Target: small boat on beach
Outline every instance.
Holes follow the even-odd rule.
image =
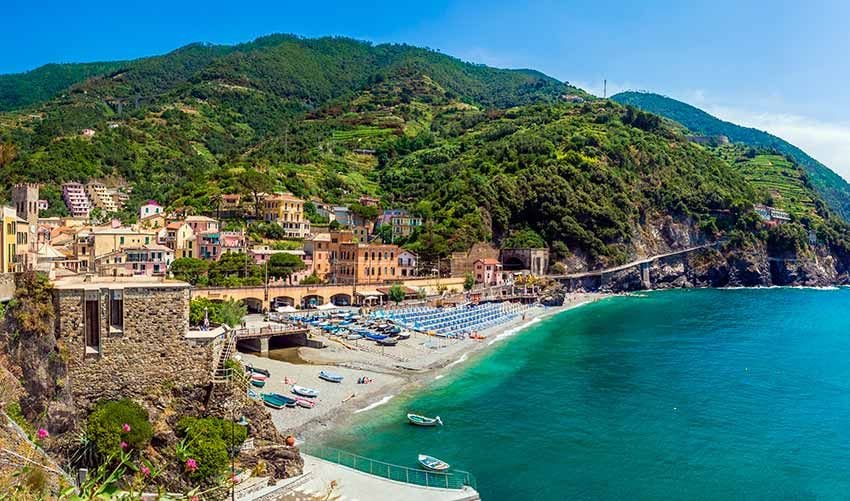
[[[434,457],[423,454],[419,454],[418,459],[419,463],[427,469],[434,471],[442,472],[447,470],[451,467],[449,464],[441,460]]]
[[[322,370],[319,374],[319,378],[329,382],[337,383],[341,383],[344,378],[343,376],[330,372]]]
[[[265,380],[263,380],[251,379],[250,384],[255,387],[259,388],[263,388],[266,384]]]
[[[438,425],[442,426],[443,424],[440,417],[430,418],[425,416],[409,413],[408,412],[407,417],[410,424],[426,427],[433,427]]]
[[[267,380],[269,376],[263,375],[265,374],[256,373],[252,373],[250,378],[253,380],[263,381]]]
[[[270,373],[267,369],[257,368],[256,368],[251,365],[246,366],[247,371],[252,373],[259,374],[263,375],[267,377],[270,377]]]
[[[291,386],[291,391],[295,394],[300,396],[313,398],[318,397],[319,393],[317,390],[296,385]]]
[[[356,333],[350,333],[352,334],[348,334],[346,337],[347,340],[358,340],[363,338],[364,337],[360,334]]]
[[[296,404],[296,400],[276,393],[263,393],[261,397],[265,405],[275,409],[280,409],[284,407],[294,407]]]
[[[387,346],[394,346],[398,344],[398,339],[394,338],[387,338],[385,339],[380,339],[376,341],[378,345]]]
[[[397,335],[397,339],[402,340],[409,339],[411,335],[410,331],[402,331]]]
[[[301,407],[304,408],[312,408],[316,406],[316,401],[304,398],[296,398],[296,404]]]

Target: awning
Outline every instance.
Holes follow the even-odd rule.
[[[338,308],[338,306],[337,306],[332,303],[326,303],[316,307],[316,309],[321,310],[330,310]]]
[[[369,297],[380,297],[386,294],[382,293],[377,290],[370,290],[366,289],[368,290],[359,290],[355,292],[355,295],[366,298]]]
[[[285,306],[281,306],[274,309],[278,313],[293,313],[298,311],[295,307],[287,305]]]

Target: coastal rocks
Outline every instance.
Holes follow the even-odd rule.
[[[276,479],[282,479],[300,475],[303,473],[304,462],[297,447],[284,445],[271,445],[258,447],[254,449],[241,452],[239,458],[240,462],[245,468],[258,469],[264,470],[264,475],[269,475]]]
[[[540,303],[546,306],[561,306],[564,302],[566,293],[564,287],[557,282],[553,281],[545,287],[541,293],[539,299]]]
[[[727,258],[729,265],[729,275],[728,286],[768,286],[772,285],[770,270],[767,253],[763,246],[746,250],[735,250]]]

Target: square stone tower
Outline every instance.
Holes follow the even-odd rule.
[[[31,183],[21,183],[13,186],[12,191],[12,201],[15,207],[18,217],[26,220],[30,226],[38,225],[38,215],[39,185]]]

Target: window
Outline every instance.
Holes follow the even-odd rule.
[[[84,317],[84,332],[86,349],[86,353],[98,353],[100,349],[100,335],[99,310],[99,302],[97,298],[96,291],[90,291],[95,293],[92,298],[87,292],[85,300]]]
[[[110,326],[111,328],[123,331],[123,290],[112,290],[110,293]]]
[[[123,236],[122,235],[119,239],[119,244],[122,245],[125,243],[125,237]]]

